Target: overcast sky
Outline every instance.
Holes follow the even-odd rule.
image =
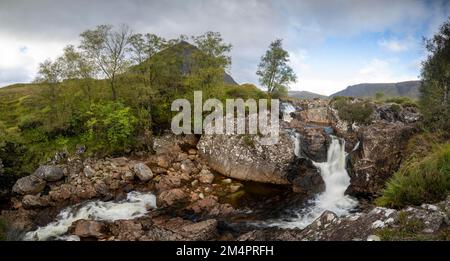
[[[393,82],[417,79],[420,72],[420,63],[426,55],[422,42],[422,37],[431,37],[450,14],[450,1],[403,1],[399,0],[347,1],[299,1],[280,0],[274,1],[216,0],[168,0],[164,1],[124,0],[76,0],[37,0],[33,1],[11,0],[0,0],[0,86],[21,82],[31,82],[36,75],[37,65],[47,58],[53,58],[62,53],[62,48],[68,44],[78,44],[80,32],[100,24],[127,24],[136,32],[151,32],[167,38],[175,37],[181,34],[198,35],[210,30],[220,32],[225,40],[233,45],[231,75],[240,83],[259,83],[255,73],[259,60],[272,40],[283,37],[285,47],[291,55],[291,64],[298,77],[298,82],[291,85],[291,90],[305,90],[322,94],[331,94],[350,85],[365,82]]]

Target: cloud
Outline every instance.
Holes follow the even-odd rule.
[[[400,0],[359,1],[317,0],[304,1],[284,0],[250,0],[246,1],[236,0],[185,0],[157,1],[131,0],[127,1],[113,0],[58,0],[27,1],[23,0],[1,0],[0,5],[0,58],[0,68],[4,79],[0,85],[13,80],[23,82],[31,80],[36,73],[38,63],[49,57],[55,57],[62,52],[63,46],[67,44],[77,44],[79,33],[100,24],[117,24],[126,23],[137,32],[152,32],[167,38],[175,37],[180,34],[199,35],[209,30],[220,31],[225,41],[233,44],[231,74],[239,82],[258,82],[255,73],[259,59],[264,53],[271,41],[277,38],[284,38],[285,48],[291,52],[291,63],[297,72],[301,85],[295,84],[312,91],[318,88],[323,92],[343,87],[359,72],[346,60],[342,60],[339,68],[331,68],[324,58],[320,67],[309,50],[319,47],[330,38],[356,38],[364,33],[389,31],[394,35],[413,35],[425,25],[441,23],[450,10],[450,5],[444,1],[435,1],[431,2]],[[405,53],[411,51],[403,46],[404,42],[402,38],[381,39],[379,45],[385,48]],[[337,48],[336,53],[343,51]]]
[[[402,42],[396,39],[391,39],[389,40],[383,39],[378,42],[378,45],[392,52],[403,52],[408,50],[409,49],[407,43]]]

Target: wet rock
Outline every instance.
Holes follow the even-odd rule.
[[[205,169],[201,169],[203,170],[199,173],[199,181],[202,183],[207,184],[211,184],[214,180],[214,174],[212,174],[209,170]]]
[[[76,220],[69,229],[70,233],[82,238],[94,237],[97,238],[104,236],[103,229],[104,231],[104,225],[102,222],[90,220]]]
[[[134,165],[133,169],[137,177],[142,181],[146,181],[150,180],[153,176],[153,172],[152,171],[148,166],[143,163],[139,163]]]
[[[293,186],[293,191],[297,193],[302,193],[306,195],[310,195],[314,194],[319,193],[325,190],[325,184],[317,168],[313,164],[310,160],[303,158],[298,158],[295,162],[291,167],[289,177]]]
[[[185,192],[181,189],[170,189],[172,190],[167,190],[158,195],[157,200],[157,205],[163,207],[171,206],[175,204],[179,204],[184,202],[187,200],[187,196]]]
[[[46,185],[46,181],[34,175],[31,175],[18,179],[13,187],[12,191],[16,193],[24,195],[31,194],[36,194],[44,190],[44,189]]]
[[[63,169],[57,166],[46,165],[42,165],[32,174],[46,181],[57,181],[63,178],[64,176],[64,174]]]
[[[109,225],[109,228],[111,232],[115,238],[116,239],[120,241],[134,241],[138,240],[142,237],[144,232],[143,229],[142,224],[137,220],[118,220]]]

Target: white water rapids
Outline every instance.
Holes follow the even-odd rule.
[[[89,201],[63,209],[58,215],[55,221],[34,231],[25,234],[24,240],[46,240],[50,239],[71,240],[77,239],[71,236],[63,236],[68,230],[72,223],[78,220],[84,219],[89,220],[95,220],[114,221],[119,220],[132,219],[143,216],[147,213],[149,208],[156,208],[156,198],[152,193],[129,192],[125,200],[117,202]]]
[[[345,141],[332,136],[332,141],[327,152],[327,161],[319,163],[315,162],[313,163],[320,171],[320,173],[325,184],[325,191],[319,194],[310,202],[309,206],[293,212],[294,218],[279,220],[271,220],[269,225],[286,228],[304,228],[320,216],[324,211],[328,210],[333,212],[340,216],[348,214],[350,210],[357,206],[357,201],[344,193],[350,184],[350,177],[349,177],[345,167],[346,162]]]

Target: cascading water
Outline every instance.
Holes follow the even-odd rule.
[[[283,121],[289,122],[292,121],[292,118],[290,114],[291,113],[296,111],[295,107],[290,103],[284,102],[280,104],[280,110],[282,113],[283,117]]]
[[[63,209],[57,216],[57,220],[43,227],[41,227],[34,231],[25,234],[24,240],[46,240],[50,239],[65,240],[77,240],[72,236],[61,236],[66,233],[73,222],[83,219],[92,220],[114,221],[124,219],[132,219],[143,216],[147,213],[149,208],[156,208],[156,197],[151,193],[129,192],[125,200],[117,202],[90,201]]]
[[[316,219],[326,210],[332,211],[333,212],[340,216],[346,214],[357,205],[357,201],[345,194],[346,190],[350,184],[350,177],[349,177],[345,167],[346,162],[345,141],[332,136],[332,140],[327,153],[327,161],[319,163],[315,162],[313,163],[320,171],[320,173],[325,184],[325,191],[319,194],[310,202],[309,207],[294,211],[294,218],[279,220],[270,222],[270,226],[275,226],[287,228],[304,228]]]

